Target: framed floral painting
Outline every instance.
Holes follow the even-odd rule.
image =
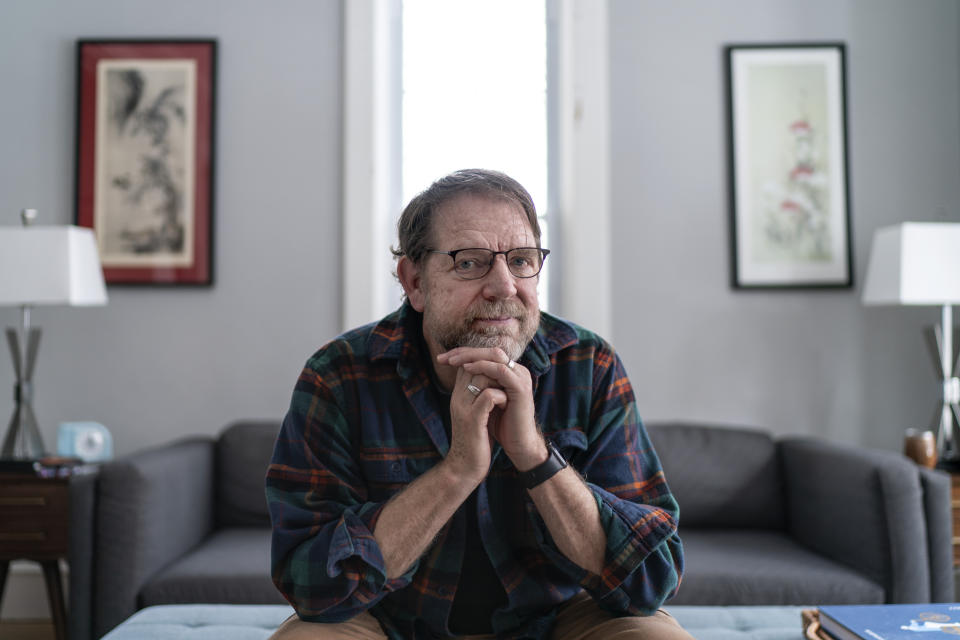
[[[853,283],[847,149],[847,128],[845,86],[845,45],[837,43],[820,44],[732,45],[726,47],[729,124],[729,158],[732,285],[736,288],[827,287],[851,287]]]

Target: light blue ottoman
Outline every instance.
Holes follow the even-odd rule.
[[[294,612],[286,605],[166,605],[149,607],[138,612],[106,635],[102,640],[266,640],[281,623]],[[666,608],[697,640],[802,640],[801,619],[801,607],[763,606],[716,607],[676,606]]]
[[[281,623],[294,612],[289,605],[265,605],[187,604],[181,605],[165,605],[148,607],[139,611],[104,636],[101,640],[266,640]]]

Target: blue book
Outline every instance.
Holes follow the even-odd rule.
[[[930,604],[850,605],[819,606],[821,628],[838,640],[928,640],[944,637],[940,634],[960,635],[960,603],[934,603]]]

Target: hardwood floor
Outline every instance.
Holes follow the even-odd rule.
[[[54,640],[55,636],[53,626],[51,620],[18,620],[14,621],[0,621],[0,637],[4,640]]]

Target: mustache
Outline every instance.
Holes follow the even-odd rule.
[[[482,302],[469,309],[465,319],[468,324],[476,320],[486,318],[508,317],[521,319],[526,317],[526,310],[520,302],[502,301],[495,302]]]

